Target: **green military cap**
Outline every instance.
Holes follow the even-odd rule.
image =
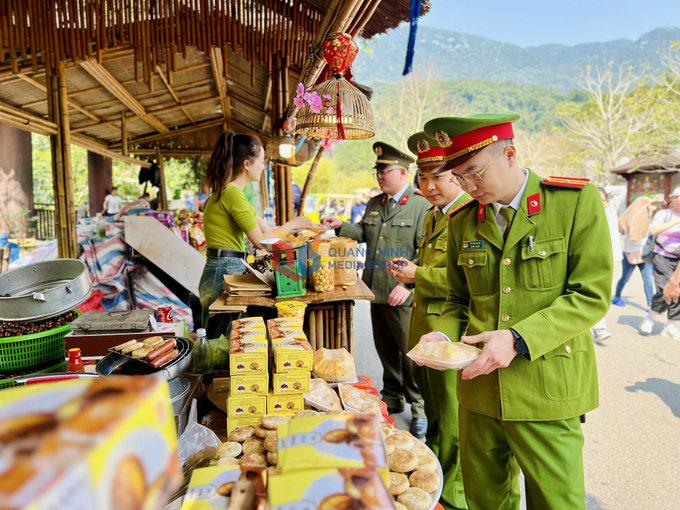
[[[377,157],[376,163],[374,168],[379,168],[391,165],[400,165],[408,169],[411,164],[415,161],[412,157],[405,154],[397,148],[383,142],[377,142],[373,144],[373,150]]]
[[[484,113],[466,117],[443,117],[434,119],[426,123],[424,130],[427,135],[437,140],[439,146],[444,149],[443,161],[448,162],[464,156],[489,145],[499,140],[510,138],[514,138],[512,123],[519,119],[519,115],[513,113],[505,114]]]

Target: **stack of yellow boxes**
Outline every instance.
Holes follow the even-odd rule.
[[[311,371],[313,367],[313,353],[304,333],[300,322],[289,318],[278,318],[267,321],[269,334],[272,376],[272,389],[267,398],[267,414],[292,415],[304,409],[304,393],[309,391],[310,387]]]
[[[229,395],[227,402],[227,434],[239,427],[255,426],[261,416],[267,412],[267,393],[269,386],[269,363],[268,342],[263,318],[244,318],[232,322],[230,345],[230,369],[231,377]]]

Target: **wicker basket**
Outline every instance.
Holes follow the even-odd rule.
[[[50,373],[63,373],[67,372],[68,365],[67,361],[64,360],[54,365],[32,373],[26,375],[36,375]],[[8,378],[6,379],[0,379],[0,390],[17,386],[21,385],[12,378]]]

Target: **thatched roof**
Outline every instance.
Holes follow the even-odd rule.
[[[623,175],[629,174],[634,172],[651,173],[662,171],[680,171],[680,159],[667,155],[662,156],[650,156],[633,158],[628,162],[611,170],[612,173]]]

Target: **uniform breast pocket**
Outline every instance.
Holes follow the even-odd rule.
[[[392,223],[394,237],[393,239],[397,242],[412,243],[414,239],[413,225],[414,227],[414,219],[400,219],[396,218]]]
[[[533,242],[533,252],[528,243],[522,246],[522,279],[527,290],[534,291],[541,291],[554,289],[564,285],[566,277],[566,249],[564,237]]]
[[[584,335],[580,335],[546,354],[540,359],[544,390],[547,397],[552,400],[570,400],[580,397],[589,389],[591,364],[588,358],[588,343],[590,335],[584,340]]]
[[[458,266],[462,266],[464,269],[470,292],[471,295],[482,295],[490,292],[490,286],[489,269],[486,250],[468,250],[460,252],[458,259]]]
[[[435,249],[438,251],[446,252],[447,250],[447,239],[446,235],[442,235],[435,243]]]
[[[365,233],[367,238],[370,238],[372,233],[376,233],[379,227],[378,222],[375,218],[369,218],[364,220],[364,225]]]

